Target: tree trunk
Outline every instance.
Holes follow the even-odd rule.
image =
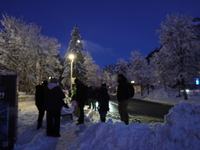
[[[143,96],[143,87],[141,83],[141,96]]]
[[[187,100],[188,99],[185,85],[185,79],[183,77],[181,80],[183,88],[184,99]]]
[[[179,97],[181,96],[181,92],[180,94],[181,90],[181,84],[178,80],[178,87]]]

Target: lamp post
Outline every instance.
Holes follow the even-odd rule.
[[[72,54],[70,54],[69,57],[71,60],[71,75],[70,86],[72,92],[72,79],[73,67],[74,55]]]

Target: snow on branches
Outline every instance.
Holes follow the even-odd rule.
[[[18,19],[12,16],[6,14],[2,16],[1,23],[3,27],[0,31],[0,68],[1,70],[19,73],[20,76],[19,81],[19,90],[29,92],[34,90],[36,84],[40,83],[42,80],[46,79],[50,76],[59,77],[57,70],[61,68],[59,58],[60,58],[58,50],[61,44],[57,44],[57,40],[53,38],[43,37],[45,36],[40,35],[40,28],[36,25],[32,23],[28,24],[23,21],[22,18]]]

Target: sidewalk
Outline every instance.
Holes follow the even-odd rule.
[[[18,102],[18,110],[22,111],[22,110],[34,107],[36,107],[35,102],[36,101],[24,101],[22,102]]]

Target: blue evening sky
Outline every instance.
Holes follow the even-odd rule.
[[[68,45],[71,39],[71,33],[76,23],[77,25],[81,36],[84,41],[84,50],[89,51],[96,63],[102,69],[104,65],[108,65],[112,63],[116,64],[119,58],[124,58],[127,62],[131,56],[131,51],[139,50],[143,56],[147,55],[156,48],[160,46],[159,41],[159,36],[156,32],[156,30],[160,29],[160,23],[166,20],[166,15],[178,12],[180,14],[184,15],[187,13],[194,17],[200,17],[200,0],[0,0],[0,12],[1,14],[0,19],[2,19],[2,14],[4,13],[15,16],[17,18],[23,16],[24,21],[28,23],[34,23],[42,27],[41,34],[50,37],[56,38],[61,45],[61,57],[64,57],[67,51]]]

